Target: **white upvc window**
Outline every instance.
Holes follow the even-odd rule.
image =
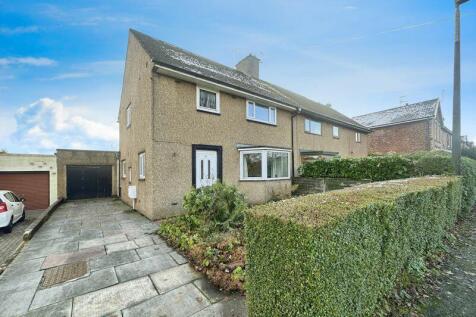
[[[122,160],[121,162],[122,178],[126,178],[127,174],[126,176],[126,160]]]
[[[355,135],[355,141],[358,143],[362,142],[361,141],[361,134],[360,132],[356,132]]]
[[[334,138],[338,138],[340,137],[339,134],[339,127],[335,126],[333,126],[332,129],[332,134]]]
[[[268,124],[276,125],[277,117],[277,110],[275,107],[271,107],[258,104],[253,101],[247,100],[247,110],[246,115],[248,120],[250,120]]]
[[[196,106],[197,110],[200,110],[215,113],[220,113],[220,92],[208,89],[197,86],[196,95]]]
[[[143,153],[139,153],[139,167],[138,169],[139,173],[139,179],[145,179],[145,152],[141,152]]]
[[[290,179],[291,165],[291,153],[289,150],[273,149],[254,149],[248,150],[240,150],[240,180],[269,180]]]
[[[310,134],[322,135],[321,126],[321,122],[316,121],[309,119],[306,118],[305,121],[305,132],[312,133]]]
[[[131,126],[132,114],[132,109],[131,105],[128,105],[127,109],[126,107],[126,127],[130,127]]]

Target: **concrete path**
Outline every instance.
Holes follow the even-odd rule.
[[[214,288],[199,274],[190,267],[186,259],[169,247],[154,233],[159,226],[135,212],[128,211],[128,207],[118,200],[106,199],[97,199],[71,202],[62,205],[42,227],[0,277],[0,316],[179,316],[247,316],[243,296],[225,296]]]
[[[14,252],[17,248],[23,241],[23,234],[25,230],[33,221],[37,216],[41,214],[42,210],[35,211],[27,211],[25,221],[21,222],[17,222],[14,226],[12,232],[7,234],[0,230],[0,275],[4,268],[4,262],[11,257]]]

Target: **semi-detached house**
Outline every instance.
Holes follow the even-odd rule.
[[[250,203],[262,203],[276,196],[290,195],[292,178],[303,161],[320,157],[329,157],[337,155],[344,157],[358,157],[367,155],[367,139],[368,129],[333,109],[282,88],[259,79],[259,60],[251,54],[237,64],[236,69],[228,67],[133,30],[129,34],[128,45],[119,116],[120,130],[120,177],[121,199],[127,203],[133,204],[128,195],[128,185],[136,186],[137,196],[134,208],[153,220],[181,213],[184,194],[193,187],[207,186],[219,180],[225,183],[237,186]]]

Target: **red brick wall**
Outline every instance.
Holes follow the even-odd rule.
[[[416,122],[379,128],[376,128],[369,136],[369,153],[385,153],[390,152],[405,153],[409,153],[422,150],[430,150],[429,121],[420,121]]]

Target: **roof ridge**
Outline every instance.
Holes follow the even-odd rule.
[[[352,117],[354,118],[358,118],[363,117],[374,114],[386,112],[406,107],[409,107],[424,103],[434,102],[440,99],[438,98],[433,98],[435,99],[431,99],[413,103],[411,104],[407,104],[402,106],[394,107],[378,111],[372,112],[365,114],[357,116]]]

